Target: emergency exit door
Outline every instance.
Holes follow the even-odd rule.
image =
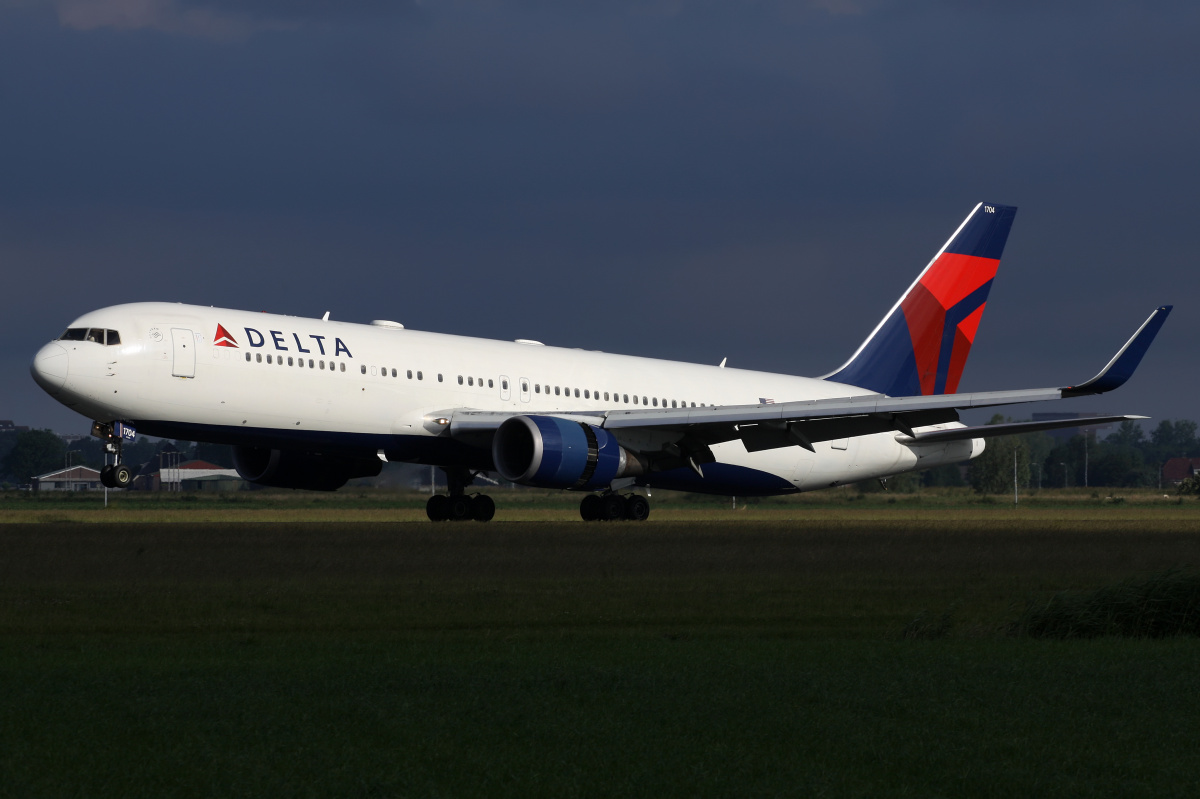
[[[196,347],[194,335],[190,329],[172,328],[171,332],[173,349],[173,364],[172,375],[177,377],[194,378],[195,374],[196,354]]]

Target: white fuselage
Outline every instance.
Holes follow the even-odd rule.
[[[857,387],[816,379],[553,347],[288,316],[167,303],[136,303],[105,308],[83,315],[68,327],[118,331],[120,344],[61,339],[46,345],[35,358],[33,373],[39,384],[66,406],[97,421],[127,421],[146,434],[256,446],[329,448],[385,453],[388,459],[445,465],[448,459],[476,459],[470,465],[486,468],[490,452],[468,453],[431,420],[461,409],[539,414],[685,405],[745,405],[763,402],[842,397],[871,393]],[[713,446],[713,455],[732,470],[716,470],[700,484],[646,474],[643,484],[723,493],[782,493],[819,488],[964,460],[983,451],[981,439],[922,446],[900,444],[891,432],[815,444],[815,454],[796,446],[749,453],[739,440]],[[619,430],[614,432],[623,445],[638,446]]]

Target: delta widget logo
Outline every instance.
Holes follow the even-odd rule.
[[[239,346],[234,338],[222,325],[218,323],[214,337],[214,346],[235,348],[239,348]]]

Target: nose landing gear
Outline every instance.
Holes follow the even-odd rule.
[[[133,437],[133,430],[120,422],[109,424],[94,421],[91,432],[93,436],[104,440],[106,453],[114,453],[114,463],[104,466],[100,473],[100,480],[103,485],[110,488],[127,488],[133,481],[133,471],[126,465],[121,462],[122,452],[122,441],[126,436]]]
[[[427,502],[426,510],[428,518],[432,521],[464,521],[473,520],[483,522],[489,521],[495,516],[495,503],[490,497],[484,494],[467,495],[464,488],[473,481],[475,475],[465,468],[443,468],[448,480],[449,495],[433,495]]]

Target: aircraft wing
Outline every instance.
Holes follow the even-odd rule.
[[[559,412],[549,414],[613,430],[650,430],[671,433],[674,445],[667,449],[704,456],[708,446],[740,438],[749,452],[795,445],[811,450],[816,442],[894,431],[910,439],[904,443],[931,442],[1000,435],[1141,418],[1137,416],[1116,416],[1093,419],[1022,423],[936,431],[914,432],[918,428],[958,421],[960,410],[1055,400],[1103,393],[1122,386],[1132,375],[1171,310],[1171,305],[1157,308],[1094,378],[1068,387],[897,397],[876,394],[765,404],[666,409],[622,409],[581,413]],[[454,412],[448,421],[452,437],[483,443],[505,419],[518,414],[467,410]]]

